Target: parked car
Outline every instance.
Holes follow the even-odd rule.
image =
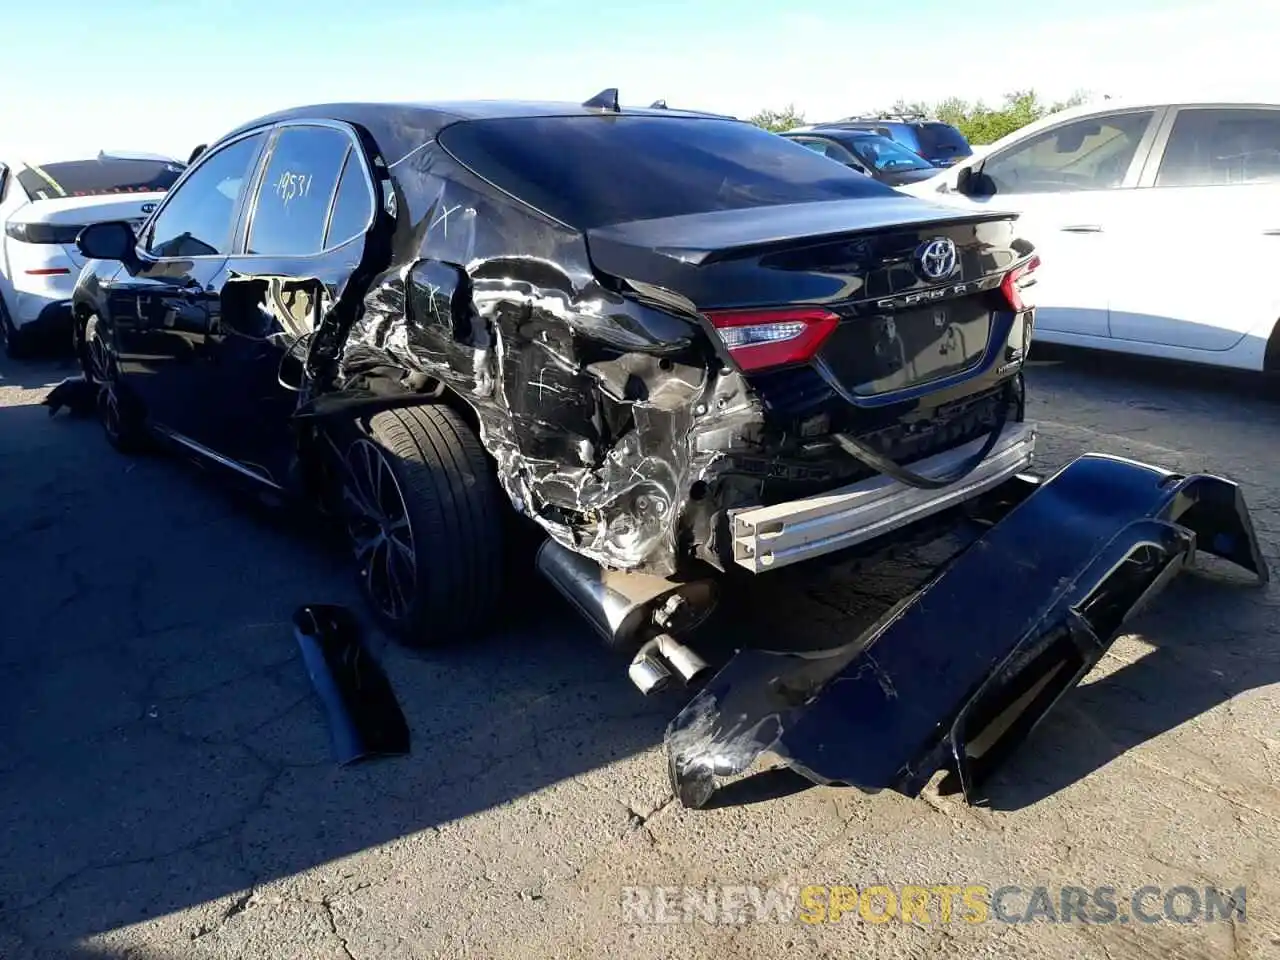
[[[1012,245],[1012,216],[925,205],[743,122],[663,109],[619,111],[591,100],[588,105],[361,106],[299,109],[252,122],[202,152],[135,237],[130,224],[99,224],[80,233],[79,246],[90,261],[75,291],[76,337],[87,377],[106,386],[103,419],[110,440],[126,449],[153,434],[271,490],[310,493],[334,476],[348,507],[367,597],[390,631],[418,643],[473,629],[496,605],[501,490],[568,549],[606,567],[673,575],[733,552],[714,532],[722,509],[790,498],[855,481],[869,470],[837,446],[832,434],[870,435],[893,457],[943,457],[1009,419],[1003,442],[1030,454],[1013,390],[1030,315],[1011,279],[1035,266],[1029,247]],[[927,306],[894,298],[960,275],[970,284]],[[846,323],[870,298],[894,314],[892,322]],[[926,413],[942,429],[927,432],[885,415],[891,398],[912,421]],[[827,264],[838,237],[842,266]]]
[[[0,240],[0,340],[8,356],[19,357],[39,338],[68,337],[71,327],[70,294],[84,261],[74,245],[77,234],[87,224],[111,220],[127,220],[141,224],[183,170],[185,165],[152,154],[101,153],[94,159],[73,159],[40,164],[0,162],[0,222],[5,234]]]
[[[996,142],[985,156],[961,164],[934,179],[903,188],[916,195],[969,210],[1005,209],[1018,212],[1024,233],[1040,250],[1045,265],[1037,274],[1038,340],[1258,371],[1280,369],[1280,284],[1266,272],[1249,284],[1232,284],[1230,296],[1204,278],[1216,251],[1255,251],[1265,264],[1280,250],[1280,105],[1218,102],[1105,102],[1050,115]]]
[[[895,186],[930,178],[938,172],[938,168],[893,140],[878,134],[861,130],[823,129],[819,128],[809,131],[789,131],[781,135],[888,185]]]
[[[972,149],[964,135],[955,126],[922,116],[885,114],[876,116],[849,117],[842,120],[817,124],[807,127],[808,131],[831,130],[861,130],[879,134],[900,144],[937,167],[949,167],[971,155]]]
[[[1028,298],[1038,260],[1008,213],[928,205],[747,123],[662,109],[622,110],[612,90],[582,104],[341,105],[288,110],[246,124],[203,151],[136,235],[125,220],[85,226],[76,243],[87,258],[73,297],[79,355],[109,440],[124,450],[156,438],[263,491],[312,498],[344,520],[368,603],[383,625],[408,644],[426,644],[476,633],[501,606],[506,518],[522,512],[545,532],[536,565],[610,644],[633,653],[628,675],[642,692],[705,676],[709,665],[686,641],[732,582],[857,546],[921,535],[920,521],[968,525],[970,547],[851,645],[801,656],[744,649],[698,692],[668,729],[669,776],[683,804],[704,805],[718,775],[738,773],[769,748],[813,778],[915,794],[940,766],[956,772],[965,795],[1107,649],[1127,615],[1182,568],[1197,544],[1267,577],[1238,489],[1220,477],[1182,477],[1124,459],[1083,456],[1041,483],[1025,474],[1035,448],[1020,376],[1035,316]]]

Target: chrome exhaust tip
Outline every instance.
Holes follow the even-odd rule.
[[[651,641],[665,660],[679,673],[684,682],[688,685],[708,670],[708,665],[694,650],[667,634],[660,634]]]
[[[628,677],[644,696],[660,692],[668,686],[672,678],[672,671],[659,660],[642,650],[632,661],[628,669]]]
[[[708,665],[698,654],[668,634],[659,634],[642,646],[633,659],[628,670],[628,676],[641,692],[646,695],[658,692],[668,686],[674,674],[678,674],[686,685],[692,682],[708,670]]]

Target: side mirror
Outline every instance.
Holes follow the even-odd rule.
[[[964,166],[957,169],[954,178],[947,178],[954,180],[953,189],[958,193],[965,195],[969,195],[973,186],[974,175],[972,166]]]
[[[110,221],[88,225],[78,233],[76,240],[77,249],[87,258],[100,260],[117,261],[127,264],[135,259],[137,238],[132,225],[126,221]]]

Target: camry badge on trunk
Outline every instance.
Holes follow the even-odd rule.
[[[918,252],[919,269],[925,279],[937,281],[945,279],[954,273],[957,265],[957,252],[954,242],[947,238],[937,238],[923,245]]]

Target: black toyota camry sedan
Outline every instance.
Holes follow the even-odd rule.
[[[480,629],[501,598],[506,517],[524,514],[548,537],[539,564],[590,586],[624,573],[626,594],[656,597],[735,566],[756,571],[807,558],[918,515],[893,504],[826,517],[823,535],[765,555],[742,542],[730,520],[758,507],[786,512],[800,498],[910,472],[929,460],[933,487],[946,468],[994,481],[1030,458],[1018,373],[1031,328],[1030,273],[1038,262],[1004,213],[947,210],[907,196],[743,121],[673,110],[623,108],[611,90],[584,103],[339,104],[298,108],[253,120],[203,149],[145,224],[96,223],[77,237],[87,263],[73,295],[77,349],[109,441],[124,452],[159,443],[279,495],[308,497],[344,521],[369,603],[385,626],[408,643],[427,643]]]

